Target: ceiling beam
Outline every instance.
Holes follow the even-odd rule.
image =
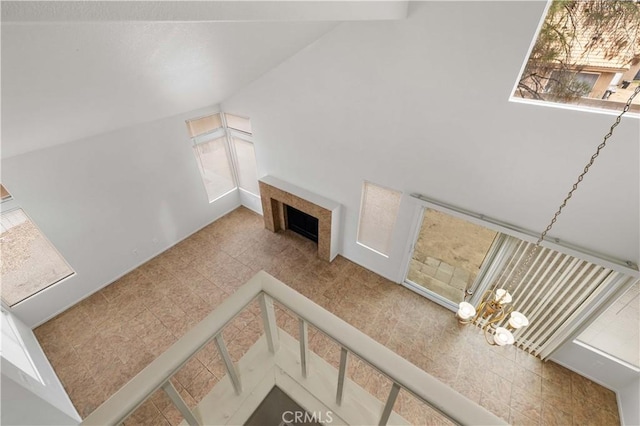
[[[184,0],[182,1],[3,1],[1,15],[3,23],[90,22],[134,21],[155,22],[254,22],[277,21],[339,21],[394,20],[407,18],[408,1],[238,1],[196,1]]]

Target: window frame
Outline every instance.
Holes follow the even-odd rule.
[[[256,179],[257,177],[257,162],[255,159],[255,144],[251,136],[239,130],[237,134],[232,131],[231,130],[229,139],[229,143],[232,147],[232,154],[234,157],[234,165],[237,181],[237,185],[238,189],[248,194],[258,197],[260,197],[259,191],[255,193],[241,186],[240,171],[240,164],[239,157],[235,145],[234,139],[238,139],[242,141],[250,144],[253,146],[254,156],[254,161],[256,164]]]
[[[237,177],[234,171],[233,163],[227,140],[224,134],[217,136],[217,132],[211,132],[206,134],[200,135],[202,138],[198,142],[194,141],[192,148],[198,162],[198,166],[204,188],[210,203],[212,203],[222,198],[236,190],[238,187]],[[204,173],[205,168],[202,159],[201,155],[197,148],[200,145],[204,145],[208,143],[221,140],[223,145],[228,166],[231,173],[231,179],[234,187],[220,194],[216,194],[212,199],[208,191]]]
[[[564,74],[571,74],[570,78],[575,81],[579,81],[579,76],[582,75],[595,76],[593,83],[589,83],[589,90],[586,95],[581,96],[585,97],[593,91],[602,73],[594,71],[572,71],[554,70],[551,74],[552,77],[555,74],[562,76]],[[553,89],[554,82],[549,81],[544,89],[544,93],[552,93]],[[543,101],[546,102],[552,102],[550,101]]]
[[[70,273],[61,278],[42,286],[35,292],[27,296],[22,298],[14,303],[11,303],[2,295],[1,299],[3,304],[10,308],[14,307],[43,291],[55,285],[57,285],[69,279],[77,274],[75,270],[67,260],[41,229],[28,213],[17,201],[4,185],[3,186],[9,195],[4,199],[0,201],[0,217],[5,214],[18,210],[21,210],[27,219],[37,230],[41,238],[43,238],[47,243],[49,247],[68,268]]]
[[[232,167],[237,189],[253,196],[260,197],[259,190],[257,194],[252,192],[247,189],[242,187],[240,176],[240,161],[235,146],[234,139],[236,138],[253,145],[254,153],[254,161],[256,164],[256,179],[257,177],[257,161],[255,158],[255,144],[253,140],[253,129],[249,132],[234,128],[229,126],[227,119],[227,114],[240,118],[246,119],[250,121],[250,117],[238,114],[230,113],[221,111],[220,113],[222,118],[223,128],[226,134],[227,140],[227,145],[232,158]]]
[[[538,106],[601,114],[612,116],[618,116],[621,111],[614,109],[597,107],[583,104],[576,104],[527,98],[516,95],[519,83],[525,70],[548,14],[553,0],[547,0],[546,4],[534,33],[529,47],[524,57],[523,61],[512,88],[508,95],[508,101],[512,102]],[[640,119],[640,112],[629,110],[624,116],[636,119]],[[576,73],[601,73],[598,70],[576,70]],[[587,98],[590,99],[599,100],[595,98]]]
[[[218,111],[218,112],[201,116],[186,120],[187,127],[189,130],[189,123],[210,116],[218,115],[221,123],[221,126],[195,136],[190,136],[194,149],[197,145],[210,142],[220,138],[224,139],[224,145],[228,163],[234,184],[234,188],[220,195],[218,195],[212,199],[206,190],[206,184],[204,176],[202,172],[203,168],[201,157],[197,151],[195,153],[199,166],[201,177],[210,203],[214,202],[236,190],[242,191],[248,194],[258,197],[260,196],[241,186],[240,177],[239,157],[235,148],[234,138],[240,139],[253,145],[255,154],[255,144],[251,133],[228,126],[227,118],[227,114],[244,119],[250,120],[250,117],[238,114],[228,113],[224,111]]]

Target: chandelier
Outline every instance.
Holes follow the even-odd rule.
[[[507,287],[489,290],[484,293],[477,307],[466,301],[460,302],[456,316],[460,324],[474,324],[480,327],[483,331],[487,342],[492,345],[503,346],[515,344],[514,332],[530,323],[528,319],[522,312],[515,310],[513,297],[509,291],[514,283],[519,280],[540,248],[540,244],[556,222],[559,216],[569,200],[580,184],[609,139],[620,122],[622,117],[629,109],[633,100],[640,91],[640,84],[628,99],[622,111],[617,117],[607,133],[588,162],[547,226],[539,236],[537,241],[518,271],[514,275]],[[508,317],[506,327],[496,326]]]
[[[480,324],[485,332],[485,337],[488,343],[494,345],[503,346],[512,344],[516,341],[512,331],[528,325],[529,321],[523,313],[514,310],[511,294],[505,289],[500,288],[496,290],[486,290],[477,309],[468,302],[464,301],[459,304],[459,308],[456,315],[460,324],[467,324],[471,323]],[[495,327],[496,324],[508,317],[507,327]]]

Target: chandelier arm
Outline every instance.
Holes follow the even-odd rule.
[[[484,335],[486,342],[490,344],[491,345],[496,345],[495,340],[494,340],[492,335],[491,339],[488,338],[489,334],[487,328],[483,329]]]
[[[611,126],[609,132],[604,137],[602,142],[597,147],[596,151],[592,156],[584,168],[582,173],[578,176],[577,180],[573,185],[571,190],[570,190],[548,225],[540,235],[536,243],[537,246],[543,241],[547,234],[552,228],[570,198],[577,189],[580,182],[582,181],[597,157],[599,156],[600,152],[606,145],[607,141],[612,135],[614,130],[620,122],[623,115],[630,109],[631,103],[638,93],[640,93],[640,84],[634,91],[627,101],[621,113],[617,117]]]
[[[496,344],[492,336],[491,340],[487,337],[493,329],[493,324],[497,323],[503,320],[511,311],[506,312],[504,308],[501,311],[497,312],[493,318],[486,319],[484,324],[482,328],[484,333],[485,339],[489,344],[494,345]]]
[[[493,328],[492,324],[494,324],[498,322],[503,319],[503,313],[504,312],[500,311],[488,318],[484,318],[484,324],[482,324],[482,329],[486,331]]]

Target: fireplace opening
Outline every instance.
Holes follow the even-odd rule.
[[[285,204],[286,208],[287,228],[317,243],[318,243],[318,227],[319,219],[308,214],[294,208]]]

